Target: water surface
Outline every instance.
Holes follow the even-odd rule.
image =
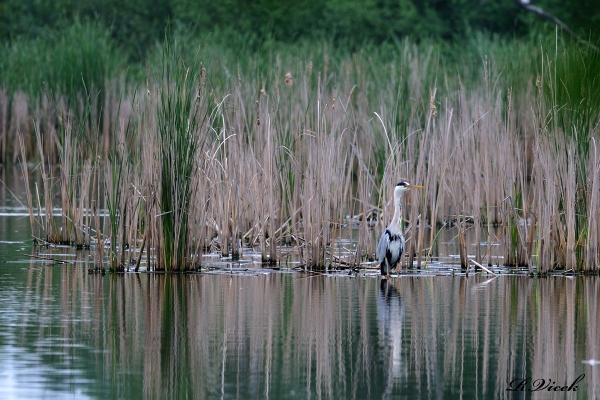
[[[140,398],[309,399],[422,398],[495,398],[530,397],[536,393],[507,391],[512,380],[523,378],[550,379],[563,387],[585,373],[576,391],[567,392],[569,398],[589,398],[600,395],[598,367],[581,361],[600,359],[599,316],[597,310],[598,280],[594,278],[558,276],[540,279],[518,276],[487,277],[481,276],[402,276],[386,282],[360,274],[346,277],[254,270],[231,274],[224,272],[181,276],[158,274],[91,275],[79,265],[69,266],[27,262],[1,262],[0,267],[0,398]]]

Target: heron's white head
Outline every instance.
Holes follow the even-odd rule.
[[[407,182],[403,181],[398,183],[395,187],[394,192],[394,197],[395,203],[399,202],[401,198],[401,195],[406,191],[413,189],[420,189],[424,186],[412,185]]]
[[[420,189],[424,186],[412,185],[405,181],[402,181],[397,184],[395,188],[395,192],[403,192],[412,189]]]

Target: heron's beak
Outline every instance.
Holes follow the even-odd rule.
[[[414,185],[409,185],[408,188],[411,189],[420,189],[424,188],[424,186]]]

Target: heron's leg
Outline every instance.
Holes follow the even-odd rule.
[[[381,275],[386,279],[389,272],[389,263],[387,257],[386,257],[380,265]]]

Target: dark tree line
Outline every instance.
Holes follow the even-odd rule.
[[[23,35],[43,35],[47,31],[67,24],[75,18],[88,18],[100,21],[111,28],[114,39],[134,57],[141,57],[148,47],[163,37],[165,25],[169,22],[200,35],[215,33],[226,35],[232,33],[257,39],[272,38],[276,40],[293,42],[299,38],[325,37],[335,42],[354,45],[367,41],[376,43],[394,38],[409,36],[415,39],[426,38],[452,40],[470,31],[485,30],[492,33],[509,36],[525,35],[532,29],[553,28],[552,23],[524,10],[517,1],[509,0],[254,0],[38,0],[0,0],[0,37],[4,40]],[[600,2],[596,0],[575,0],[568,2],[560,0],[532,0],[533,4],[559,19],[579,36],[593,41],[600,35]]]

